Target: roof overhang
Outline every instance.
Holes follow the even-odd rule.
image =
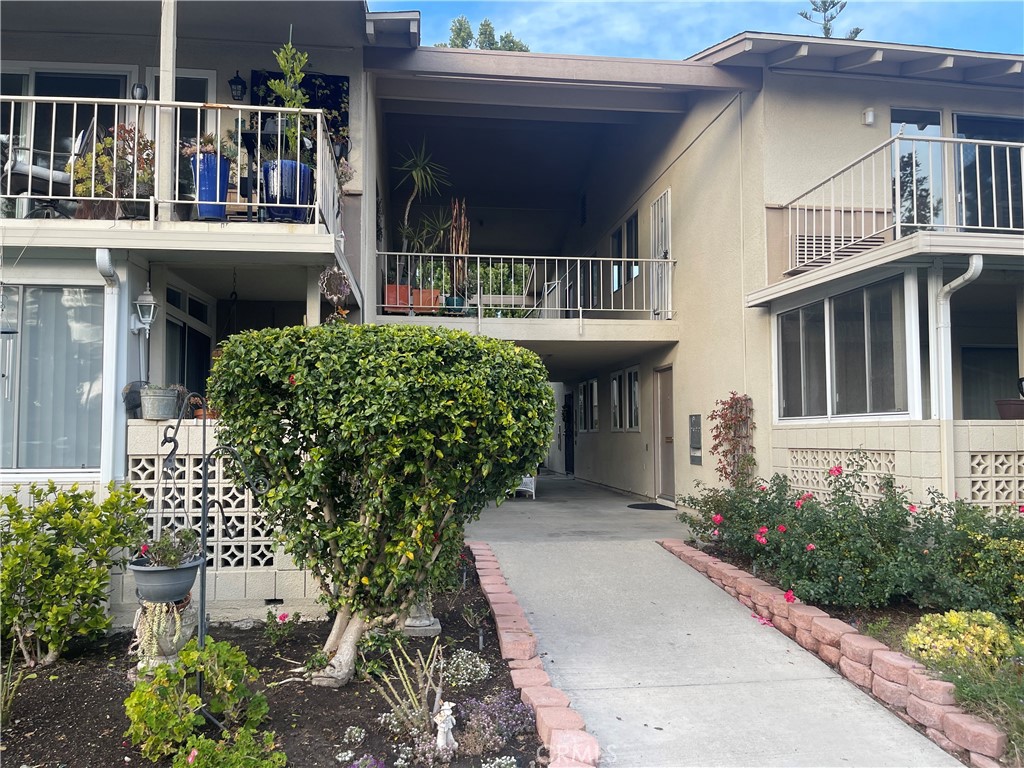
[[[420,33],[421,27],[419,11],[404,11],[400,12],[366,12],[365,17],[365,32],[368,43],[372,46],[396,47],[416,49],[420,44]]]
[[[760,71],[727,69],[704,63],[626,59],[423,47],[413,50],[366,48],[364,54],[364,69],[378,75],[378,93],[381,98],[401,100],[440,100],[455,102],[524,106],[557,106],[567,109],[589,109],[642,112],[679,112],[686,108],[686,94],[700,90],[721,91],[758,90],[762,80]]]
[[[1024,87],[1024,56],[869,41],[750,32],[744,32],[690,57],[686,61],[732,67],[864,75],[987,86]]]
[[[746,307],[769,307],[773,302],[798,296],[803,293],[816,291],[823,286],[898,263],[929,262],[934,258],[945,257],[965,258],[977,253],[997,259],[1000,264],[1024,269],[1024,239],[1019,235],[984,234],[966,236],[960,233],[920,232],[881,246],[868,253],[840,261],[832,265],[816,269],[748,294],[746,300]]]

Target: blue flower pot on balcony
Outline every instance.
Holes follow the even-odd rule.
[[[311,200],[312,186],[312,173],[309,166],[294,160],[277,160],[262,163],[262,192],[263,202],[268,204],[267,217],[272,220],[305,222],[309,212],[307,208],[299,207],[273,207],[277,204],[308,206]]]
[[[196,186],[198,218],[204,220],[226,220],[226,205],[222,204],[228,199],[228,186],[230,171],[230,160],[226,157],[219,157],[211,153],[198,153],[192,157],[192,168]]]

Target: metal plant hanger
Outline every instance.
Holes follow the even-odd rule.
[[[200,593],[199,600],[199,617],[197,631],[198,647],[201,651],[205,646],[207,626],[206,595],[207,562],[209,558],[207,546],[210,507],[215,504],[223,519],[224,511],[220,499],[211,500],[209,494],[210,465],[218,455],[226,455],[234,460],[234,465],[242,472],[244,485],[256,496],[264,494],[269,490],[269,482],[263,474],[252,473],[244,464],[238,451],[233,447],[221,444],[209,450],[207,436],[209,419],[203,418],[201,445],[202,469],[200,536],[200,550],[203,554],[199,574]],[[170,445],[170,450],[162,462],[162,473],[166,473],[173,481],[176,464],[176,455],[179,449],[178,434],[186,411],[192,404],[199,403],[204,410],[210,408],[207,399],[197,392],[189,392],[185,397],[175,424],[165,426],[161,446]],[[208,709],[204,703],[199,710],[207,720],[223,730],[223,726]],[[203,674],[200,669],[197,673],[197,695],[204,701],[204,684]],[[232,538],[234,534],[233,526],[228,526],[227,537]],[[177,484],[173,485],[177,494]]]

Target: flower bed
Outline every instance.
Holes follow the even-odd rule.
[[[785,591],[749,574],[745,571],[675,539],[665,539],[657,542],[681,560],[700,572],[751,610],[763,625],[769,624],[840,672],[843,676],[890,708],[908,723],[921,727],[929,738],[941,747],[978,768],[996,768],[1007,747],[1007,735],[986,721],[964,712],[956,703],[953,684],[935,679],[922,664],[870,637],[859,633],[855,628],[820,609],[803,603],[790,590]]]

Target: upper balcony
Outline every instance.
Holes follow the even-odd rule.
[[[193,221],[275,223],[302,227],[305,233],[339,235],[342,231],[341,186],[346,179],[345,142],[332,136],[323,111],[266,107],[175,102],[4,96],[0,98],[0,216],[8,219],[86,220],[144,220],[165,223]]]
[[[1024,235],[1024,177],[1022,173],[1023,143],[896,135],[772,213],[769,219],[769,251],[775,280],[867,254],[884,245],[921,232],[962,235]]]

